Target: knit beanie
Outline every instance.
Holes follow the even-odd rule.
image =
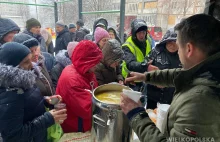
[[[36,19],[34,18],[32,18],[26,21],[26,26],[27,30],[29,30],[33,27],[38,26],[42,27],[41,26],[40,22]]]
[[[66,26],[63,21],[58,21],[57,23],[56,21],[56,26],[66,27],[64,26]]]
[[[39,44],[38,40],[32,37],[31,36],[24,33],[18,33],[20,34],[16,34],[13,39],[13,41],[24,45],[29,48],[31,48],[35,46],[38,46]]]
[[[71,58],[73,52],[75,47],[77,46],[78,42],[69,42],[67,47],[67,51],[70,58]]]
[[[104,29],[103,28],[97,27],[94,34],[95,41],[96,45],[101,39],[106,38],[110,38],[109,33]]]
[[[31,53],[29,49],[25,46],[21,44],[14,42],[10,42],[3,44],[0,50],[0,63],[7,64],[5,65],[10,65],[14,67],[18,66],[23,60],[28,55]]]
[[[69,29],[74,28],[76,28],[75,24],[71,23],[70,25],[69,23]]]

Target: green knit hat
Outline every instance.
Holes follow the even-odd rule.
[[[42,27],[41,26],[40,22],[36,19],[34,18],[32,18],[26,21],[26,26],[27,30],[29,30],[33,27],[38,26]]]

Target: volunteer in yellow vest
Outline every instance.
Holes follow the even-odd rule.
[[[152,47],[151,46],[151,41],[147,34],[147,29],[148,29],[145,21],[140,19],[134,19],[131,24],[131,28],[132,36],[130,36],[122,46],[122,48],[125,54],[123,63],[122,64],[122,74],[125,79],[130,71],[133,71],[143,73],[147,71],[155,70],[159,68],[149,64],[147,59],[148,55],[150,52]],[[137,91],[140,91],[142,84],[143,83],[139,82],[134,86],[129,86],[133,89]]]

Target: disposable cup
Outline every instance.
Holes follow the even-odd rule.
[[[130,98],[131,99],[135,101],[136,102],[138,102],[140,100],[141,92],[134,91],[130,90],[123,89],[123,94],[124,94]]]
[[[59,103],[55,105],[54,104],[54,108],[57,110],[65,109],[66,108],[66,104],[64,103]]]

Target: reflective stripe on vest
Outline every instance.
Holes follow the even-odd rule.
[[[145,57],[147,57],[151,50],[151,42],[149,41],[149,37],[147,41],[146,39],[146,54],[144,58],[144,56],[140,49],[133,43],[135,42],[133,42],[131,37],[130,36],[122,46],[122,48],[126,46],[129,48],[132,53],[136,58],[136,61],[141,63],[142,62],[144,61]],[[126,78],[128,74],[129,70],[127,68],[126,63],[127,62],[123,61],[122,66],[122,74],[124,78]]]

